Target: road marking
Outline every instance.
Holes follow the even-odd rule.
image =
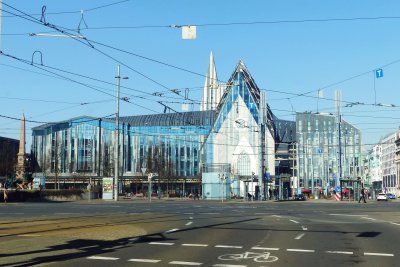
[[[315,250],[311,250],[297,249],[287,249],[287,251],[296,252],[311,252],[311,253],[315,252]]]
[[[203,264],[203,263],[196,262],[192,262],[178,261],[172,261],[170,262],[169,263],[169,264],[180,265],[184,265],[199,266]]]
[[[243,248],[243,246],[236,246],[222,245],[215,245],[216,248]]]
[[[182,244],[182,246],[186,246],[201,247],[206,247],[209,245],[207,244]]]
[[[389,222],[394,225],[399,225],[400,227],[400,224],[399,223]]]
[[[117,260],[120,258],[111,257],[95,256],[90,256],[92,257],[87,257],[87,259],[102,260]]]
[[[365,217],[365,215],[360,215],[346,214],[329,214],[327,215],[334,216],[341,216],[356,217]]]
[[[185,224],[187,226],[192,224],[194,222],[189,222]]]
[[[129,259],[128,261],[133,262],[137,262],[152,263],[157,263],[161,261],[161,260],[145,259]]]
[[[170,233],[175,232],[179,230],[178,228],[176,228],[163,232],[166,233]]]
[[[374,253],[364,252],[364,255],[367,256],[394,256],[394,254],[377,253]]]
[[[218,267],[247,267],[247,265],[239,265],[225,264],[215,264],[211,266]]]
[[[283,216],[276,215],[272,215],[272,217],[282,218],[281,217]]]
[[[302,238],[305,234],[306,233],[303,233],[301,234],[294,238],[294,239],[298,240]]]
[[[268,215],[272,213],[267,213],[263,212],[265,213],[255,213],[255,215]]]
[[[309,229],[305,226],[302,226],[302,230],[307,231]]]
[[[159,242],[151,242],[148,244],[155,245],[167,245],[170,246],[175,244],[173,243]]]
[[[277,251],[280,249],[278,248],[274,248],[260,247],[253,247],[250,249],[259,250],[268,250]]]
[[[190,220],[193,220],[193,217],[189,217]]]
[[[25,237],[38,237],[41,235],[37,234],[21,234],[16,236]]]
[[[326,253],[335,254],[342,254],[353,255],[353,252],[345,251],[326,251]]]
[[[376,219],[367,217],[360,217],[363,219],[371,220],[376,221]]]
[[[292,222],[298,224],[300,222],[293,220],[289,220]]]
[[[214,212],[210,212],[208,213],[203,213],[201,214],[210,215],[216,215],[221,213],[215,213],[217,212],[212,213]]]

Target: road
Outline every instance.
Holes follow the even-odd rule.
[[[366,205],[352,202],[316,201],[294,202],[219,202],[184,200],[157,200],[150,203],[134,200],[115,202],[105,202],[97,200],[90,202],[37,203],[13,203],[0,205],[1,224],[0,231],[0,266],[200,266],[230,267],[259,266],[399,266],[400,258],[400,251],[397,244],[400,237],[400,201],[380,202],[370,201]]]

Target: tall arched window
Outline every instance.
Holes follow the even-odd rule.
[[[250,168],[250,159],[248,155],[245,152],[241,152],[239,156],[238,157],[237,167],[238,175],[246,176],[250,176],[252,173],[252,172]]]

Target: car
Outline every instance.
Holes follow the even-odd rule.
[[[379,193],[377,197],[377,201],[382,201],[380,200],[387,201],[388,201],[389,198],[387,194],[383,193]]]
[[[389,193],[387,195],[389,199],[396,199],[396,198],[395,194]]]
[[[301,194],[296,194],[295,196],[295,200],[298,201],[305,201],[306,200],[306,196],[304,194],[300,193]]]

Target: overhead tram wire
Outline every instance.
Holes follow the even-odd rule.
[[[75,83],[77,83],[81,85],[100,92],[108,95],[115,98],[115,96],[99,89],[94,86],[74,80],[70,78],[45,69],[46,68],[73,75],[84,78],[114,86],[115,84],[95,78],[94,78],[80,74],[75,73],[46,65],[39,64],[22,59],[12,55],[6,54],[0,50],[0,54],[19,61],[23,63],[28,65],[33,66],[39,69],[52,74],[56,76],[48,76],[65,80]],[[142,93],[152,97],[156,96],[155,95],[147,92],[135,89],[130,88],[125,86],[120,86],[123,88]],[[129,97],[135,97],[143,99],[150,101],[159,102],[159,101],[139,96],[132,95]],[[146,109],[153,112],[158,112],[138,104],[134,104],[138,106]],[[164,96],[163,98],[177,99],[178,98]],[[124,102],[130,102],[126,100]]]
[[[141,76],[166,89],[172,92],[173,92],[173,90],[164,85],[160,83],[148,76],[131,67],[125,63],[106,53],[96,48],[92,45],[88,39],[84,38],[83,37],[80,41],[81,38],[72,38],[75,36],[65,30],[62,30],[61,27],[49,23],[45,23],[31,16],[30,16],[24,12],[17,9],[9,5],[5,4],[7,6],[23,14],[29,18],[27,18],[17,14],[11,13],[22,18],[41,25],[58,31],[61,33],[66,35],[70,37],[74,40],[79,42],[93,49],[101,54],[126,67]],[[88,41],[86,42],[88,43],[83,42],[82,40]],[[184,97],[179,94],[178,93],[179,96]],[[12,13],[8,11],[7,11],[5,12]],[[190,100],[192,99],[188,99],[186,100]]]
[[[209,26],[226,26],[237,25],[268,24],[291,23],[318,22],[346,21],[363,20],[369,20],[392,19],[400,19],[400,16],[382,16],[380,17],[367,17],[343,18],[321,19],[290,20],[271,21],[249,22],[243,22],[221,23],[197,24],[192,25],[200,27]],[[178,67],[168,63],[163,62],[144,56],[108,45],[93,40],[85,39],[91,42],[116,50],[136,56],[147,60],[167,66],[199,76],[205,77],[207,76],[184,68]],[[371,70],[345,79],[319,88],[315,90],[308,91],[303,93],[292,96],[291,98],[294,98],[307,95],[311,93],[316,92],[319,90],[326,89],[331,87],[351,80],[362,76],[367,74],[371,72]],[[399,59],[383,65],[377,68],[382,68],[400,62],[400,59]],[[171,25],[165,26],[137,26],[140,27],[171,27]],[[117,59],[111,58],[115,61]],[[54,27],[50,27],[54,29]],[[165,88],[169,90],[169,88]]]
[[[76,11],[68,11],[50,12],[46,12],[46,15],[53,15],[70,14],[77,14],[82,12],[80,11],[89,12],[100,9],[115,5],[120,4],[125,2],[129,2],[131,0],[121,0],[123,1],[119,1],[108,4],[91,8],[78,10]],[[29,14],[29,16],[41,15],[43,14],[35,13],[33,14]],[[15,17],[13,16],[2,16],[5,17]]]

